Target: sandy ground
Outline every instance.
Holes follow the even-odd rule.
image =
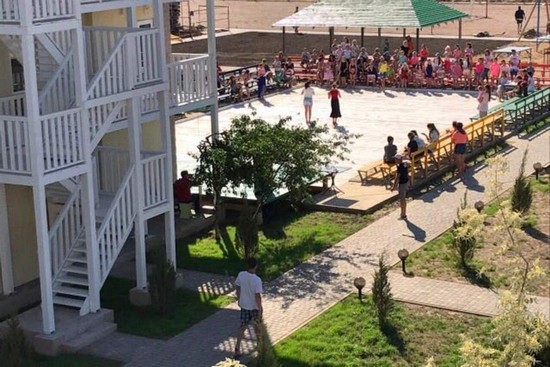
[[[280,31],[280,29],[272,26],[273,23],[293,13],[296,7],[303,8],[309,6],[313,2],[289,1],[255,1],[220,0],[216,1],[217,11],[216,15],[218,28],[229,29],[234,32],[250,30]],[[488,31],[491,35],[517,42],[517,29],[513,14],[517,7],[515,3],[489,3],[488,18],[485,18],[485,3],[476,2],[472,3],[446,3],[472,16],[463,20],[463,36],[471,36],[482,31]],[[447,42],[453,44],[458,36],[458,22],[453,22],[430,28],[422,29],[420,33],[421,38],[428,43],[427,37],[437,36],[452,38]],[[198,12],[199,6],[205,6],[206,0],[190,0],[189,8],[195,13],[191,18],[191,24],[205,23],[204,11]],[[536,10],[533,3],[521,4],[522,8],[525,9],[527,29],[536,28]],[[540,29],[544,33],[549,18],[547,13],[549,9],[543,5],[541,6]],[[402,37],[403,29],[382,29],[382,36]],[[353,38],[359,39],[360,29],[336,29],[337,34],[349,34]],[[303,33],[323,34],[326,39],[324,43],[328,44],[328,30],[310,29],[299,29]],[[182,15],[184,25],[189,25],[187,14],[187,2],[182,5]],[[543,61],[542,54],[534,52],[533,58],[535,62]],[[372,35],[376,34],[377,30],[366,28],[365,32]],[[256,39],[256,45],[265,47],[264,40]],[[279,36],[278,43],[270,52],[283,46]],[[287,45],[295,44],[295,39],[289,39]],[[534,9],[532,18],[527,23],[527,18]],[[390,43],[401,43],[396,37],[394,42],[390,39]],[[541,50],[550,45],[546,43],[539,49]],[[414,30],[410,29],[406,32],[414,35]],[[436,50],[436,46],[431,48]]]

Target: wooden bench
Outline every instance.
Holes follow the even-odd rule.
[[[369,179],[378,178],[383,180],[387,184],[391,181],[390,178],[396,167],[395,164],[389,164],[380,160],[368,164],[362,167],[357,170],[362,184],[366,184]]]

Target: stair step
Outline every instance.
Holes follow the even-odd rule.
[[[77,240],[75,245],[73,248],[74,251],[82,253],[86,253],[87,252],[86,247],[86,243],[85,239],[80,238],[78,239]]]
[[[63,267],[63,271],[80,274],[88,274],[86,266],[82,266],[71,265]]]
[[[68,261],[75,263],[80,263],[87,264],[87,259],[86,254],[81,252],[71,254],[68,258]]]
[[[83,305],[85,300],[81,299],[72,298],[61,296],[54,296],[53,298],[54,304],[66,306],[80,309]]]
[[[116,331],[117,325],[111,322],[102,321],[104,322],[99,323],[91,328],[71,339],[62,343],[61,347],[65,352],[72,353],[76,352],[89,345],[99,340],[103,340],[107,336]]]
[[[77,285],[88,286],[88,279],[86,278],[72,276],[68,275],[66,275],[58,277],[57,281],[62,283],[75,284]]]
[[[57,286],[52,290],[56,293],[60,293],[62,294],[76,296],[85,298],[88,296],[88,292],[86,289],[73,287],[63,286]]]

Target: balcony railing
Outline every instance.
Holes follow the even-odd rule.
[[[0,116],[0,172],[5,172],[23,174],[31,174],[28,122],[25,117],[11,116]]]
[[[44,168],[46,172],[52,171],[76,164],[84,161],[82,134],[82,123],[80,109],[74,109],[43,116],[41,120],[42,136],[44,143],[44,154],[45,164]]]
[[[30,1],[33,10],[32,15],[32,22],[37,23],[66,18],[74,16],[74,0],[24,0],[25,1]],[[23,0],[5,0],[0,0],[0,23],[18,23],[23,19],[22,12],[24,11]]]
[[[171,98],[171,105],[174,106],[182,105],[207,99],[211,97],[215,96],[216,90],[215,86],[209,85],[208,76],[208,71],[209,55],[204,55],[174,54],[168,67]]]

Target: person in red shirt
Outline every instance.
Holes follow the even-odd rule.
[[[200,199],[199,195],[195,194],[191,194],[192,178],[186,170],[185,170],[180,173],[181,177],[174,182],[173,186],[174,198],[176,203],[193,203],[195,212],[197,214],[202,214],[202,209],[200,203]]]
[[[338,126],[337,121],[337,119],[341,117],[339,98],[342,96],[337,88],[337,84],[333,82],[332,88],[328,93],[328,97],[331,101],[331,112],[330,116],[332,119],[333,125],[335,128]]]

